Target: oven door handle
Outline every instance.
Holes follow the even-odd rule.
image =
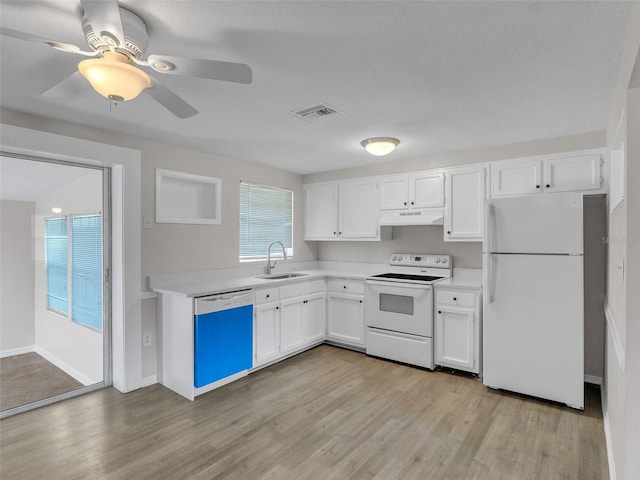
[[[408,283],[394,282],[380,281],[370,280],[366,280],[366,283],[369,285],[394,288],[404,288],[419,289],[426,290],[431,289],[431,285],[419,284]]]

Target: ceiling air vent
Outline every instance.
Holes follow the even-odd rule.
[[[344,115],[343,113],[333,107],[329,106],[325,104],[318,104],[313,106],[305,108],[290,112],[297,117],[313,123],[315,123],[321,120],[331,117],[339,115]]]

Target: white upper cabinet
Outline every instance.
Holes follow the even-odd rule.
[[[314,184],[304,185],[304,212],[305,240],[332,240],[336,238],[338,233],[338,183],[323,183],[321,184]]]
[[[380,210],[405,210],[415,208],[425,208],[442,207],[444,204],[444,175],[442,171],[424,171],[407,174],[391,175],[380,178],[379,183],[380,186],[379,205]]]
[[[486,171],[484,164],[465,167],[453,168],[446,170],[445,194],[446,200],[444,215],[444,241],[483,241],[484,217],[485,183]]]
[[[305,240],[385,240],[390,238],[391,232],[389,228],[380,228],[377,201],[377,181],[373,177],[353,180],[304,185],[304,210]]]
[[[601,176],[602,160],[600,152],[596,151],[587,151],[510,160],[491,162],[491,193],[492,197],[535,194],[543,192],[553,193],[558,192],[598,190],[602,188],[602,180]]]
[[[491,163],[491,169],[492,197],[515,195],[523,195],[540,193],[542,190],[542,161],[538,159],[519,159],[494,162]]]
[[[602,159],[599,153],[586,153],[547,159],[543,161],[544,165],[543,169],[544,175],[544,187],[547,192],[558,192],[575,191],[599,189],[602,183],[601,174]]]
[[[340,183],[339,188],[339,221],[338,236],[343,239],[376,239],[378,235],[379,223],[377,206],[377,185],[375,180],[369,179],[364,179]]]

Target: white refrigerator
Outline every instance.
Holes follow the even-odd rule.
[[[584,409],[583,242],[583,202],[581,194],[563,193],[487,200],[485,224],[485,240],[483,246],[484,298],[483,327],[483,381],[488,387],[508,390],[563,403],[578,409]]]

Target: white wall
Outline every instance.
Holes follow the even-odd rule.
[[[49,360],[86,385],[97,383],[103,381],[103,338],[102,333],[74,322],[67,317],[47,309],[46,296],[46,273],[44,236],[45,232],[44,218],[53,216],[51,209],[59,206],[64,214],[93,214],[102,212],[102,171],[87,168],[86,176],[62,188],[43,197],[36,202],[36,212],[34,225],[35,239],[35,339],[36,351]]]
[[[0,356],[29,352],[33,347],[35,342],[34,311],[34,246],[32,229],[35,213],[35,206],[34,202],[0,200]]]

